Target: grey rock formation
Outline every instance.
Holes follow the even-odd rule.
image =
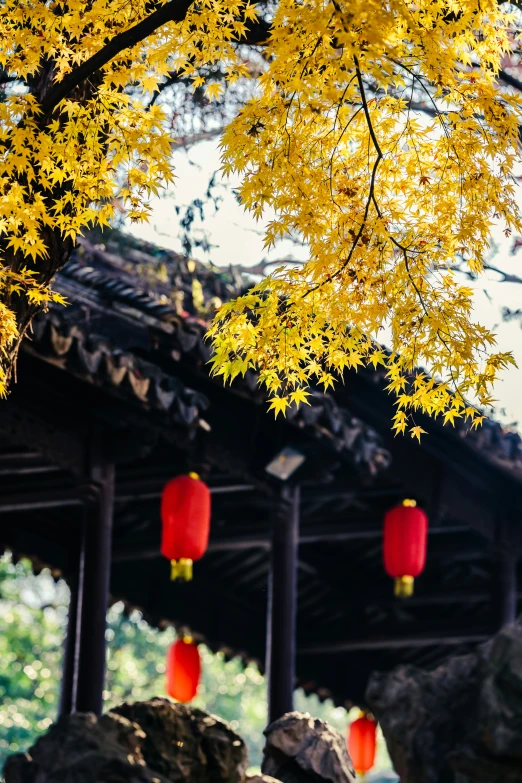
[[[355,783],[355,777],[343,736],[324,722],[299,713],[290,713],[267,728],[263,774],[246,777],[247,755],[243,740],[223,721],[198,710],[158,698],[145,702],[123,705],[99,718],[91,714],[79,714],[61,717],[35,744],[28,753],[15,755],[9,758],[4,769],[5,783]]]
[[[366,696],[367,701],[381,725],[391,757],[402,783],[522,783],[522,621],[504,628],[494,639],[478,647],[475,653],[450,659],[430,673],[410,666],[398,668],[390,674],[376,674],[371,677]]]
[[[78,714],[60,718],[28,753],[15,755],[9,758],[4,769],[5,783],[242,783],[248,761],[244,741],[224,722],[197,709],[192,709],[160,698],[132,705],[126,704],[100,718],[90,714]]]
[[[353,783],[356,779],[346,745],[346,739],[336,730],[323,721],[313,718],[307,714],[292,712],[271,724],[265,731],[266,741],[262,770],[265,775],[272,776],[283,783],[318,783],[322,780],[326,783]]]

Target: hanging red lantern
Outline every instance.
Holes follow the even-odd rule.
[[[375,761],[376,749],[376,722],[370,717],[362,713],[360,717],[350,724],[348,736],[348,749],[355,771],[359,774],[363,775],[373,767]]]
[[[384,524],[384,563],[387,573],[395,579],[395,596],[403,598],[413,595],[414,580],[423,570],[425,566],[427,545],[428,519],[425,513],[420,509],[416,507],[416,500],[404,500],[402,505],[395,507],[386,513]]]
[[[189,581],[192,577],[192,562],[199,559],[205,554],[207,548],[210,528],[211,498],[209,489],[196,473],[189,473],[188,475],[178,476],[167,483],[164,488],[161,503],[162,532],[161,553],[172,562],[171,578]]]
[[[190,702],[196,695],[199,683],[201,671],[200,657],[197,646],[189,636],[174,642],[169,649],[167,658],[166,685],[168,695],[182,703]]]

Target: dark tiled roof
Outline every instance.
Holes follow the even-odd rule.
[[[34,323],[32,341],[25,349],[45,357],[50,362],[99,386],[106,386],[119,395],[134,398],[147,407],[168,414],[175,423],[191,426],[197,423],[200,415],[208,406],[208,402],[202,394],[188,389],[176,378],[162,371],[158,366],[139,357],[128,351],[120,350],[103,337],[88,333],[78,325],[67,323],[55,309],[44,316],[40,316]]]
[[[457,431],[461,437],[467,438],[476,450],[481,452],[488,459],[509,471],[515,471],[522,478],[522,440],[518,432],[512,428],[506,428],[492,419],[486,419],[483,424],[475,430],[469,430],[459,423],[457,427]]]
[[[467,443],[481,458],[509,473],[518,479],[522,479],[522,438],[514,425],[504,426],[494,419],[490,417],[484,419],[483,423],[475,429],[471,428],[469,423],[463,419],[456,419],[453,426],[439,424],[440,420],[430,420],[427,428],[437,429],[444,433],[444,437],[449,439],[456,438]],[[384,393],[384,388],[387,384],[385,373],[382,368],[374,369],[367,369],[359,370],[359,374],[365,377],[372,386],[376,386]]]
[[[155,364],[136,357],[132,339],[126,351],[121,348],[121,329],[114,323],[117,317],[154,332],[162,350],[176,360],[184,360],[202,369],[210,357],[210,347],[203,339],[211,314],[219,303],[239,294],[251,285],[252,279],[231,267],[218,269],[116,231],[89,234],[79,245],[73,258],[57,278],[57,287],[67,295],[76,312],[86,298],[88,307],[96,304],[107,309],[104,317],[105,333],[98,338],[78,327],[69,308],[53,308],[35,329],[35,341],[40,345],[42,331],[55,356],[71,371],[78,372],[78,363],[83,363],[83,371],[100,383],[108,382],[119,390],[130,389],[144,404],[169,410],[172,403],[183,421],[195,421],[195,409],[205,410],[204,398],[186,390],[182,395],[179,381],[159,369]],[[314,436],[330,441],[336,452],[350,451],[357,462],[372,474],[389,465],[390,457],[373,429],[336,402],[335,396],[313,391],[309,405],[287,411],[287,418],[295,426],[313,431]],[[464,438],[481,457],[518,477],[522,477],[522,439],[516,431],[508,430],[489,418],[476,430],[471,431],[462,421],[457,421],[455,429],[445,428],[449,437]],[[244,379],[237,379],[234,386],[262,403],[264,396],[255,374],[249,370]],[[372,384],[384,389],[385,383],[382,371],[359,370]]]
[[[250,284],[248,278],[231,270],[219,271],[205,265],[116,232],[110,232],[105,245],[92,243],[96,236],[81,240],[73,258],[57,278],[56,287],[70,302],[69,307],[53,306],[35,321],[33,338],[26,348],[74,374],[118,394],[130,395],[149,408],[169,413],[175,422],[192,426],[209,403],[204,396],[184,387],[175,374],[164,371],[157,362],[158,353],[176,362],[183,361],[207,375],[205,367],[211,355],[210,346],[204,339],[211,313],[219,302],[238,294]],[[336,402],[333,396],[313,391],[308,404],[287,411],[287,422],[328,444],[337,454],[346,453],[363,472],[374,475],[389,465],[390,458],[375,431]],[[233,386],[260,404],[264,404],[264,396],[255,373],[250,371]],[[160,264],[167,267],[168,280],[152,273]],[[198,286],[199,308],[194,301],[195,282]]]

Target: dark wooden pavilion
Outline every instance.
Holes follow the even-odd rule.
[[[73,588],[61,710],[101,710],[105,652],[104,629],[108,595],[142,611],[149,623],[187,628],[212,649],[269,664],[271,718],[290,708],[294,684],[341,704],[363,703],[368,674],[406,662],[431,667],[450,653],[464,652],[514,617],[518,605],[517,558],[522,542],[522,445],[518,435],[488,421],[476,434],[419,419],[428,433],[421,445],[406,437],[393,438],[390,428],[393,403],[378,372],[349,373],[332,395],[313,394],[311,404],[274,421],[252,374],[226,389],[207,375],[208,346],[203,341],[205,309],[237,292],[246,282],[232,270],[215,270],[112,231],[99,245],[99,236],[84,240],[56,283],[72,304],[54,308],[39,318],[20,355],[17,383],[8,399],[0,403],[0,544],[32,559],[35,569],[47,565],[64,574]],[[160,494],[167,479],[193,469],[211,486],[213,501],[211,541],[207,555],[195,565],[192,583],[170,583],[170,564],[160,556]],[[382,521],[386,509],[411,496],[429,513],[428,564],[411,600],[397,600],[382,565]],[[290,448],[302,461],[289,477],[272,475],[270,464]]]

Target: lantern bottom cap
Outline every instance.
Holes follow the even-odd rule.
[[[396,578],[395,581],[394,592],[396,597],[400,598],[404,598],[411,597],[414,591],[414,577],[407,575]]]
[[[177,560],[171,560],[171,580],[186,581],[192,580],[193,568],[193,560],[186,558],[181,558]]]

